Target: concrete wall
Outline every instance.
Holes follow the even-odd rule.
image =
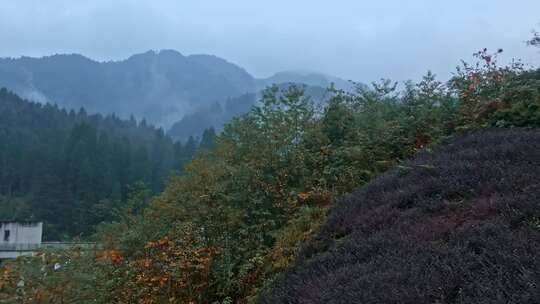
[[[10,247],[14,245],[35,245],[39,246],[41,244],[43,225],[41,222],[0,222],[0,251],[2,247]],[[6,231],[9,231],[9,239],[5,241]]]

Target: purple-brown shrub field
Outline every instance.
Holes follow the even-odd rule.
[[[261,297],[261,303],[516,303],[540,303],[540,132],[521,129],[480,131],[452,139],[433,150],[419,153],[416,158],[381,176],[335,205],[326,223],[317,237],[305,246],[294,267],[285,273],[270,291]]]

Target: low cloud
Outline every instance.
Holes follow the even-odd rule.
[[[80,53],[98,60],[120,59],[150,49],[175,49],[185,54],[208,53],[223,57],[244,67],[255,76],[264,77],[282,70],[299,69],[315,70],[354,80],[367,81],[383,77],[390,77],[400,80],[418,77],[429,68],[444,76],[449,75],[455,65],[481,47],[504,48],[509,56],[522,58],[527,62],[539,64],[538,52],[526,47],[524,42],[530,35],[530,31],[540,20],[540,0],[497,1],[477,0],[436,1],[426,0],[370,2],[349,0],[330,2],[321,0],[277,1],[267,2],[242,0],[220,1],[203,0],[163,1],[49,0],[4,1],[0,16],[0,38],[2,45],[0,56],[43,55],[58,53]]]

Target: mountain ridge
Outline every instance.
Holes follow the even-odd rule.
[[[133,55],[121,60],[100,61],[78,54],[57,54],[39,57],[0,58],[0,87],[6,87],[24,98],[42,103],[54,103],[69,109],[78,109],[83,107],[90,113],[115,114],[127,119],[132,115],[138,119],[145,119],[151,123],[168,129],[186,117],[206,113],[217,104],[224,109],[228,100],[240,99],[247,94],[256,94],[267,86],[274,84],[297,83],[312,87],[326,89],[334,79],[338,88],[346,88],[347,82],[335,77],[313,72],[306,73],[289,71],[277,73],[269,78],[256,78],[240,66],[214,55],[199,54],[185,55],[175,50],[166,49],[157,51],[153,50]],[[200,135],[205,128],[212,127],[219,129],[225,121],[231,118],[230,113],[217,118],[208,117],[193,129],[196,134],[189,135]],[[244,109],[235,109],[235,115],[248,112],[252,105],[243,103]],[[181,139],[186,139],[185,132],[180,136],[171,135]]]

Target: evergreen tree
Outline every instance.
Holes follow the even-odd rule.
[[[215,130],[212,126],[211,128],[205,129],[203,133],[199,147],[202,150],[212,150],[215,148],[216,144],[216,134]]]
[[[45,235],[47,239],[60,239],[81,234],[86,237],[91,234],[96,224],[113,216],[112,207],[127,200],[131,185],[140,182],[148,183],[153,195],[162,190],[166,178],[172,170],[180,170],[184,163],[191,159],[198,145],[193,139],[185,150],[180,143],[174,143],[161,129],[157,129],[143,121],[138,125],[134,117],[125,122],[114,115],[88,115],[84,107],[77,111],[61,109],[55,105],[27,102],[5,89],[0,89],[0,171],[0,199],[8,201],[9,208],[0,208],[0,219],[40,220],[45,222]]]

